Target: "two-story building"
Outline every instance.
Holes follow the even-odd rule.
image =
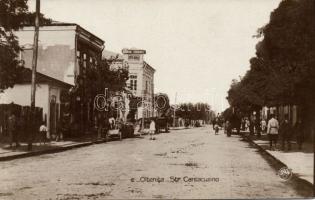
[[[129,79],[127,84],[133,95],[137,97],[141,97],[144,103],[138,107],[137,119],[143,118],[154,117],[154,77],[155,69],[151,66],[144,60],[144,56],[147,52],[144,50],[134,48],[126,49],[126,48],[122,50],[123,58],[128,62],[129,70]]]
[[[78,25],[71,23],[62,23],[56,22],[49,25],[41,26],[39,30],[38,56],[37,65],[37,70],[39,79],[36,86],[36,107],[43,107],[43,119],[46,119],[49,135],[54,134],[56,130],[56,124],[60,119],[64,105],[62,95],[68,93],[70,88],[72,91],[77,89],[79,85],[83,86],[87,86],[86,73],[89,68],[97,68],[101,60],[102,52],[104,48],[104,41]],[[84,130],[93,119],[93,100],[87,94],[88,91],[82,89],[75,99],[76,103],[72,107],[79,113],[71,115],[71,123],[79,124],[78,130]],[[0,95],[0,103],[9,103],[13,102],[20,105],[30,105],[31,91],[30,93],[31,83],[31,76],[27,75],[21,82],[16,84],[13,88],[9,88]],[[20,54],[20,58],[24,61],[25,67],[31,69],[32,65],[33,46],[34,30],[34,26],[25,26],[15,33],[23,50]]]

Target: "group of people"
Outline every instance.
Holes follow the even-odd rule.
[[[12,110],[8,117],[7,130],[9,138],[9,142],[10,148],[17,148],[21,146],[19,141],[20,137],[19,133],[21,130],[22,124],[23,122],[21,121],[23,120],[16,116],[16,115]],[[47,128],[44,122],[43,122],[39,128],[38,135],[33,135],[37,138],[39,138],[40,145],[43,141],[44,145],[47,140],[47,135],[46,137],[47,129]],[[15,146],[12,145],[16,144],[15,145]]]
[[[270,146],[270,150],[276,150],[279,139],[281,144],[281,149],[285,151],[286,150],[290,151],[292,148],[292,142],[295,138],[299,151],[302,149],[305,138],[305,132],[303,124],[301,119],[297,120],[297,121],[293,126],[290,121],[288,115],[285,115],[283,120],[280,122],[277,120],[274,114],[270,114],[270,119],[267,122],[264,118],[259,122],[256,117],[247,118],[243,118],[240,122],[240,129],[244,131],[249,131],[252,136],[255,132],[259,138],[262,133],[269,135],[268,136]],[[231,131],[232,125],[231,121],[227,120],[223,125],[224,129],[229,137]],[[213,122],[213,129],[215,130],[215,134],[218,134],[220,126],[219,118],[215,118]]]
[[[301,120],[297,121],[293,127],[289,120],[287,115],[285,116],[283,121],[280,124],[273,113],[269,121],[268,120],[267,129],[267,133],[269,138],[270,146],[270,150],[276,150],[277,148],[277,143],[280,135],[281,140],[281,144],[282,150],[286,150],[287,146],[287,150],[291,150],[291,143],[294,137],[296,137],[296,140],[298,145],[298,149],[301,150],[304,142],[304,130],[303,125]]]

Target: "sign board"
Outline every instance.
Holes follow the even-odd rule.
[[[146,54],[146,51],[144,50],[137,50],[127,49],[123,49],[122,52],[124,54]]]

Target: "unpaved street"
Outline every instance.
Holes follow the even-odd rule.
[[[156,135],[156,140],[149,140],[147,135],[142,139],[136,138],[95,145],[59,153],[39,156],[0,163],[1,174],[0,181],[0,199],[90,199],[137,198],[219,198],[300,197],[302,193],[297,193],[293,183],[282,181],[276,172],[260,154],[246,142],[241,141],[240,137],[234,135],[229,139],[221,131],[219,135],[215,135],[209,127],[181,130]]]

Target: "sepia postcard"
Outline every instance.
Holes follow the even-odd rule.
[[[315,75],[315,0],[96,0],[0,0],[0,199],[6,200],[143,199],[302,199],[314,197]]]

